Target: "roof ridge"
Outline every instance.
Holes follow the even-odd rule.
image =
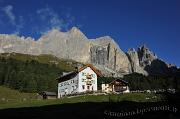
[[[99,76],[102,77],[100,76],[104,76],[103,75],[100,70],[99,70],[91,64],[86,64],[86,65],[82,67],[77,71],[80,72],[86,68],[89,67]]]

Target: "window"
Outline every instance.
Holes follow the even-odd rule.
[[[77,84],[78,82],[78,80],[74,80],[74,83]]]
[[[123,89],[126,89],[126,86],[123,86]]]
[[[62,88],[60,92],[64,92],[64,88],[63,90]]]
[[[74,86],[72,86],[72,89],[71,94],[74,90]]]
[[[92,92],[94,90],[92,85]]]
[[[74,85],[74,89],[78,88],[77,87],[77,85]]]
[[[82,76],[85,76],[85,74],[86,73],[82,72]]]
[[[95,74],[91,74],[92,78],[95,78]]]
[[[82,85],[82,89],[84,90],[85,89],[85,85]]]
[[[85,82],[86,79],[82,79],[82,82]]]
[[[68,94],[68,90],[69,89],[65,88],[65,94]]]
[[[90,86],[87,86],[88,91],[90,88]]]
[[[60,87],[64,86],[63,85],[63,83],[60,83]]]

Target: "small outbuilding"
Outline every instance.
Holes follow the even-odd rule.
[[[40,92],[39,95],[40,95],[44,98],[42,99],[56,99],[57,97],[57,96],[56,92],[52,92],[44,91],[42,92]]]
[[[103,83],[101,84],[102,92],[112,93],[110,92],[114,93],[112,92],[117,93],[129,93],[130,92],[128,84],[129,83],[121,79],[116,79],[110,82]]]

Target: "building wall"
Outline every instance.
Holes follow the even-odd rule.
[[[54,96],[47,96],[47,99],[56,99],[58,97]]]
[[[101,87],[103,92],[111,92],[112,90],[113,89],[109,87],[109,84],[102,84]]]
[[[79,74],[79,81],[78,86],[79,84],[78,92],[94,91],[97,91],[97,76],[95,72],[89,67],[87,67],[87,68],[83,70],[80,72],[79,72],[78,76]],[[87,79],[87,75],[90,75],[91,77],[91,79]],[[89,83],[92,85],[87,85]],[[88,88],[89,86],[89,90]]]
[[[97,76],[95,72],[89,67],[87,67],[87,68],[83,70],[76,75],[77,76],[73,78],[63,82],[58,83],[58,98],[59,98],[65,95],[70,94],[78,93],[82,92],[91,91],[97,91]],[[91,79],[87,79],[87,75],[91,77]],[[88,83],[92,85],[87,85]]]
[[[103,92],[108,92],[106,93],[115,92],[117,91],[113,91],[112,87],[113,89],[113,85],[110,86],[109,84],[103,84],[101,85],[102,91]],[[121,87],[128,89],[124,91],[122,92],[124,93],[129,93],[130,91],[128,86],[123,86]]]
[[[130,93],[129,86],[126,86],[127,90],[122,93]]]
[[[73,78],[69,80],[62,82],[58,83],[58,98],[59,98],[65,95],[69,94],[73,94],[78,92],[78,75]]]

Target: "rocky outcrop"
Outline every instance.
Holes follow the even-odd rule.
[[[149,75],[148,74],[144,69],[144,68],[140,66],[140,61],[138,56],[138,52],[133,48],[132,48],[128,50],[127,55],[129,59],[131,64],[131,68],[132,72],[140,73],[145,75]]]
[[[130,63],[126,55],[119,47],[110,36],[101,37],[96,39],[88,39],[78,28],[74,27],[72,29],[67,32],[62,32],[58,30],[54,29],[49,32],[41,37],[39,40],[35,40],[29,37],[27,38],[21,37],[14,35],[0,35],[0,53],[4,53],[13,52],[27,54],[37,55],[44,54],[49,54],[65,59],[71,59],[79,62],[86,63],[91,63],[95,65],[99,66],[103,69],[108,69],[108,70],[104,72],[111,72],[108,74],[114,74],[114,75],[118,73],[127,74],[131,72],[131,68]]]
[[[133,48],[128,50],[130,51],[127,52],[127,55],[129,59],[131,64],[132,72],[140,73],[146,75],[147,75],[151,72],[149,72],[150,70],[148,69],[151,69],[146,67],[150,67],[152,65],[152,61],[154,66],[154,61],[158,59],[156,55],[151,51],[149,49],[146,45],[142,45],[144,46],[139,47],[137,51]],[[155,68],[154,70],[156,70]]]
[[[137,50],[133,49],[129,49],[127,53],[125,54],[111,37],[107,36],[102,37],[94,39],[88,39],[78,28],[74,27],[67,32],[62,32],[58,30],[54,29],[50,31],[39,39],[35,40],[29,37],[28,38],[20,37],[15,35],[11,35],[1,34],[0,37],[0,53],[9,53],[13,52],[25,54],[39,55],[42,54],[50,54],[55,56],[59,58],[67,59],[71,59],[83,63],[92,63],[103,72],[105,76],[116,76],[120,77],[127,74],[134,72],[139,73],[146,75],[159,72],[160,73],[167,72],[164,67],[171,68],[172,66],[167,63],[163,63],[158,60],[157,56],[144,45],[138,48]],[[161,66],[161,68],[157,68],[156,66]],[[159,71],[163,69],[165,71]]]
[[[148,65],[150,65],[152,61],[156,60],[157,59],[157,55],[156,57],[155,53],[153,53],[153,52],[149,50],[150,49],[146,47],[148,46],[144,45],[140,47],[139,46],[137,53],[138,51],[139,62],[140,60],[140,66],[144,68],[145,67]]]
[[[14,35],[9,35],[3,34],[1,35],[0,36],[0,53],[4,53],[15,52],[24,54],[28,54],[37,55],[41,54],[41,50],[42,46],[39,43],[34,41],[35,40],[29,37],[27,38],[21,37]]]
[[[170,67],[163,61],[159,59],[155,59],[157,60],[153,60],[149,66],[148,64],[145,68],[145,70],[149,73],[147,74],[154,75],[159,75],[170,76],[171,74],[171,76],[175,74],[177,74],[175,73],[179,70],[178,69],[176,66],[172,66]]]
[[[85,63],[89,61],[89,41],[83,33],[78,29],[74,27],[70,31],[66,32],[61,32],[58,30],[53,30],[48,33],[40,38],[37,42],[41,44],[42,44],[43,48],[42,49],[42,54],[51,54],[56,56],[60,58],[67,59],[72,59],[79,62],[83,62]]]
[[[106,45],[108,46],[101,46],[95,45],[90,47],[90,53],[91,63],[102,65],[107,65],[109,61],[109,56],[110,44]]]
[[[116,43],[111,37],[107,36],[103,37],[101,37],[93,40],[89,40],[91,41],[91,47],[97,51],[97,50],[100,52],[97,52],[93,55],[95,56],[99,56],[99,60],[100,58],[102,62],[106,62],[105,66],[109,68],[110,69],[115,70],[113,71],[118,72],[122,74],[126,74],[131,72],[131,66],[127,56],[126,55],[119,47]],[[94,63],[99,65],[101,65],[98,63]]]

